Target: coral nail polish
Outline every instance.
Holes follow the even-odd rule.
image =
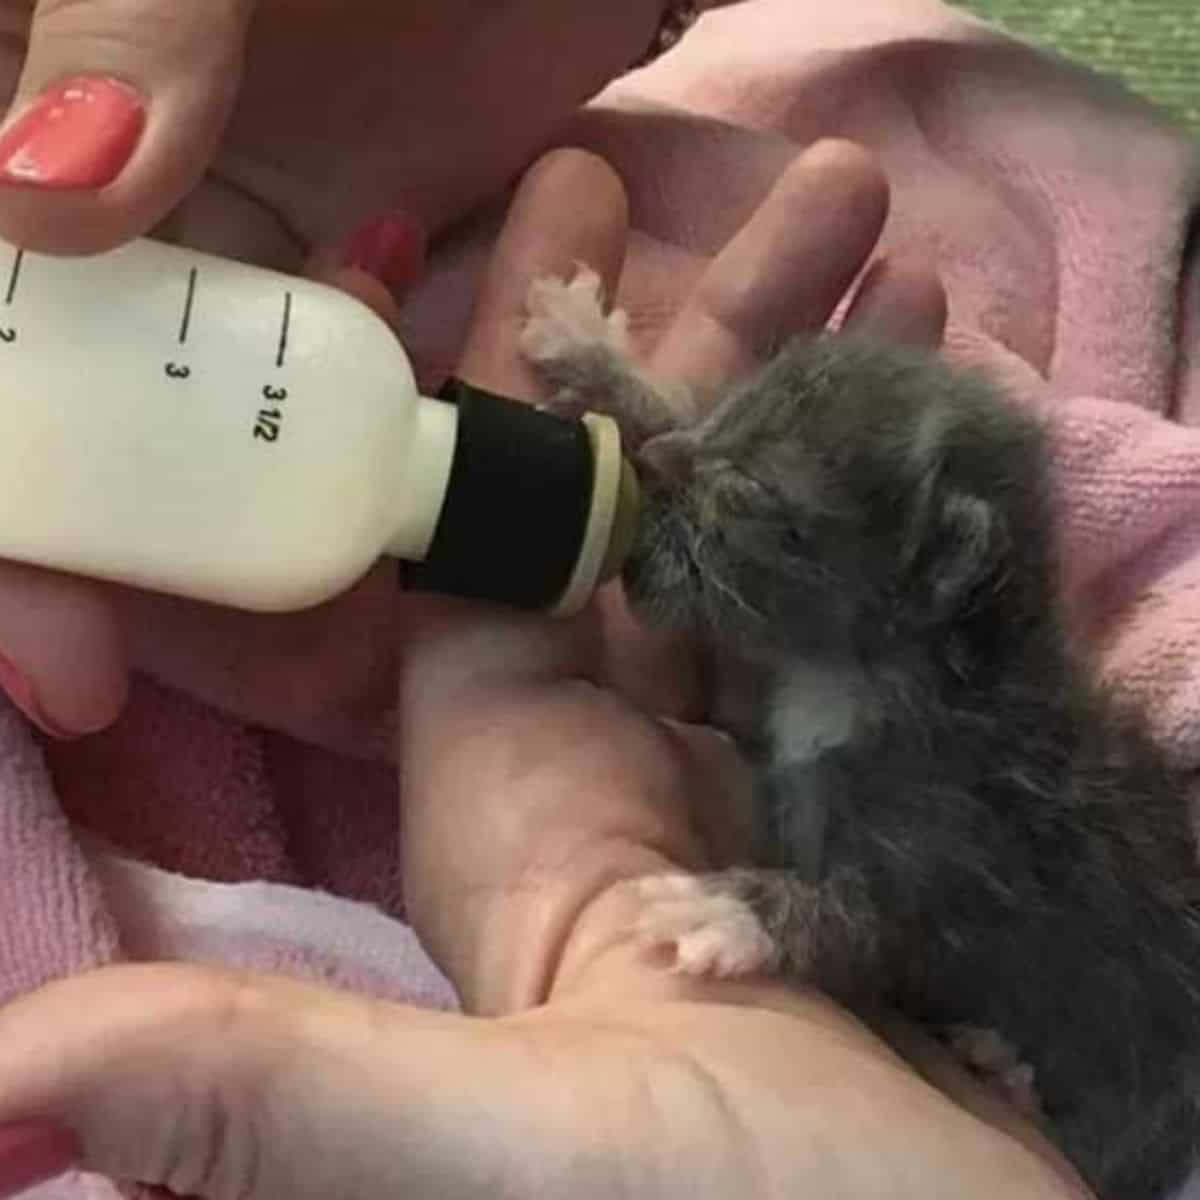
[[[16,1196],[37,1185],[55,1178],[77,1167],[81,1156],[77,1138],[68,1131],[45,1122],[28,1122],[0,1126],[0,1199]]]
[[[145,107],[138,93],[124,83],[107,77],[74,77],[51,87],[15,115],[0,133],[0,184],[13,184],[50,190],[82,190],[102,188],[115,180],[134,153],[145,123]]]
[[[391,214],[360,227],[349,240],[343,254],[343,265],[360,269],[393,288],[401,289],[415,282],[422,268],[425,252],[425,237],[423,231],[415,221],[403,214]]]

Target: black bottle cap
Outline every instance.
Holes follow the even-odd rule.
[[[584,544],[596,472],[591,441],[585,425],[451,378],[437,396],[458,409],[457,437],[445,501],[426,559],[401,566],[405,587],[540,611],[552,608],[567,588]]]

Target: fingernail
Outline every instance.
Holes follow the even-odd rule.
[[[414,283],[421,271],[425,255],[425,234],[417,222],[403,214],[392,214],[363,225],[350,237],[343,253],[343,265],[364,271],[392,288],[402,289]]]
[[[10,660],[0,654],[0,688],[26,717],[48,735],[60,740],[69,740],[79,736],[61,727],[46,715],[42,708],[30,679]]]
[[[78,1167],[81,1157],[81,1148],[75,1135],[54,1124],[38,1121],[0,1126],[0,1200],[6,1200]]]
[[[133,154],[145,124],[145,110],[141,98],[130,86],[108,77],[74,77],[49,88],[15,116],[0,134],[0,182],[50,190],[99,189],[113,182]]]

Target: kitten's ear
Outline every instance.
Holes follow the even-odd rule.
[[[1011,544],[1010,532],[1002,511],[995,505],[969,492],[953,491],[939,501],[937,514],[923,535],[924,547],[916,557],[914,568],[927,587],[927,598],[933,620],[942,621],[965,610],[982,589],[996,590],[1004,583]]]

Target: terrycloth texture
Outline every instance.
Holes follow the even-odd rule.
[[[1188,224],[1199,191],[1194,145],[1141,103],[1071,66],[1008,40],[933,0],[756,0],[710,15],[676,53],[603,96],[577,131],[617,160],[631,190],[637,236],[625,297],[637,334],[649,338],[678,302],[680,290],[747,213],[795,149],[826,133],[853,136],[879,150],[896,186],[887,249],[919,248],[937,258],[951,292],[953,353],[999,370],[1017,395],[1054,413],[1070,593],[1081,621],[1124,691],[1148,705],[1166,746],[1185,765],[1200,761],[1200,325],[1200,282]],[[234,721],[143,680],[120,727],[76,745],[41,748],[11,711],[0,715],[0,999],[56,976],[125,957],[160,957],[255,964],[423,1003],[452,1004],[450,993],[400,922],[395,785],[390,770],[346,761]],[[444,258],[412,321],[451,355],[467,308],[462,242]],[[111,1194],[97,1181],[69,1181],[41,1193],[59,1200]],[[124,862],[77,832],[81,826],[159,869]]]

